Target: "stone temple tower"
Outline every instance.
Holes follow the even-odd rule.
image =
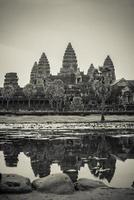
[[[4,87],[8,86],[12,86],[16,89],[19,88],[18,82],[18,78],[17,73],[13,72],[9,72],[11,73],[6,73],[4,81]]]
[[[78,67],[76,55],[74,49],[72,47],[71,43],[69,43],[65,51],[63,58],[62,68],[60,70],[59,76],[60,75],[73,74],[77,72],[77,65]]]
[[[92,63],[88,69],[87,74],[89,81],[92,81],[98,78],[99,74],[98,69],[94,67],[94,66]]]
[[[45,54],[46,53],[42,53],[42,54],[37,65],[37,62],[35,62],[33,67],[31,71],[30,79],[30,83],[37,85],[44,84],[45,80],[50,76],[50,66],[47,58]]]
[[[106,75],[108,79],[109,77],[110,83],[112,83],[116,80],[115,69],[112,61],[109,55],[108,55],[105,60],[102,69],[103,67],[103,70],[105,74],[105,77]]]

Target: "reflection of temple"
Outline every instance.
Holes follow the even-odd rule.
[[[0,150],[4,152],[6,166],[11,166],[9,167],[17,166],[19,153],[22,152],[27,156],[30,157],[31,167],[33,171],[35,176],[43,177],[50,174],[51,164],[57,162],[60,167],[61,171],[68,174],[74,182],[76,181],[81,167],[83,167],[86,162],[88,165],[89,169],[94,176],[100,179],[105,179],[109,182],[111,181],[113,176],[115,172],[115,166],[117,157],[123,161],[128,158],[134,158],[134,137],[120,137],[100,135],[84,135],[77,138],[75,137],[61,137],[49,140],[50,139],[44,140],[35,140],[19,139],[16,141],[11,139],[10,142],[6,140],[0,144]]]

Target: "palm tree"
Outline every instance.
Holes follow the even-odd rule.
[[[7,103],[7,107],[6,105],[8,111],[9,103],[10,99],[14,96],[15,92],[15,90],[13,86],[9,85],[7,86],[5,86],[2,90],[2,95],[3,99],[5,99]]]
[[[30,111],[31,104],[31,100],[36,93],[37,91],[34,85],[30,83],[26,85],[23,89],[24,94],[28,99],[28,108]]]

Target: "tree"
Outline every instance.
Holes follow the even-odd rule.
[[[37,91],[34,85],[30,83],[31,84],[27,84],[23,89],[24,94],[28,99],[28,108],[30,111],[31,104],[31,100],[36,93]]]
[[[39,96],[44,96],[45,94],[45,88],[44,84],[36,84],[35,87],[36,91],[36,95]]]
[[[62,80],[58,79],[57,79],[52,82],[48,82],[46,85],[46,92],[45,90],[46,95],[48,98],[50,102],[52,110],[53,108],[54,110],[54,101],[56,104],[56,110],[59,110],[61,108],[61,104],[64,96],[65,91],[64,88],[64,84]]]
[[[111,89],[110,80],[108,76],[105,76],[106,72],[106,70],[108,71],[108,69],[105,69],[101,68],[100,69],[100,75],[98,79],[94,80],[93,87],[95,94],[101,102],[101,121],[104,121],[105,120],[104,113],[106,101],[109,97],[111,93]]]
[[[78,111],[83,110],[84,106],[82,100],[82,98],[80,97],[74,97],[72,103],[71,101],[70,109],[74,111]]]
[[[15,90],[13,86],[9,85],[7,86],[5,86],[2,90],[2,95],[3,99],[5,99],[7,103],[7,109],[8,111],[9,103],[10,99],[14,96],[15,92]]]

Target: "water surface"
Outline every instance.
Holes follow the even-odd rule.
[[[125,134],[121,132],[115,135],[115,132],[111,133],[106,131],[102,133],[103,132],[94,131],[82,133],[81,131],[76,133],[69,132],[63,133],[57,131],[56,133],[48,132],[43,132],[39,134],[30,132],[25,132],[21,130],[17,132],[13,130],[9,132],[10,131],[1,130],[0,137],[0,173],[14,173],[29,177],[32,180],[38,177],[44,177],[52,173],[67,173],[74,182],[79,178],[89,178],[102,181],[108,185],[114,187],[130,187],[134,179],[134,134],[125,131]]]

